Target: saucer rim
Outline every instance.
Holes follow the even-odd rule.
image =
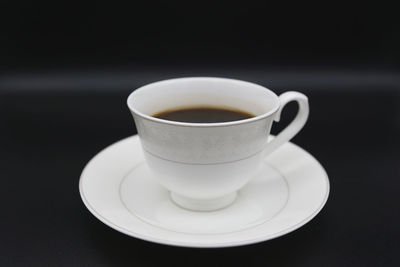
[[[95,208],[93,208],[84,194],[83,189],[83,182],[85,174],[93,161],[104,153],[110,148],[129,139],[139,138],[139,135],[132,135],[115,142],[100,150],[85,166],[81,174],[79,181],[79,193],[84,204],[91,214],[103,223],[113,229],[126,235],[136,238],[154,243],[180,247],[205,248],[212,248],[233,247],[254,244],[274,239],[283,236],[300,228],[312,220],[322,209],[325,205],[330,195],[330,182],[326,171],[316,158],[304,149],[297,145],[291,142],[287,142],[309,156],[320,168],[323,171],[326,188],[325,189],[326,194],[318,207],[308,216],[298,223],[279,232],[265,236],[261,236],[257,238],[246,239],[238,241],[223,242],[205,243],[197,243],[194,241],[174,241],[166,239],[162,239],[149,235],[142,234],[120,226],[112,222],[97,212]],[[174,232],[169,230],[141,221],[144,223],[153,227],[169,232]],[[184,234],[192,237],[192,234],[186,233]],[[225,235],[223,234],[212,234],[215,235]],[[272,165],[274,168],[278,168],[276,166]]]

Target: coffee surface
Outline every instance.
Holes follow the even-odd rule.
[[[190,108],[174,109],[163,111],[153,115],[153,117],[172,121],[194,123],[213,123],[234,121],[246,119],[251,118],[256,116],[245,111],[234,109],[223,108],[215,107],[188,107]]]

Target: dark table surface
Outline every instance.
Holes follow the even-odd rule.
[[[0,266],[149,266],[161,264],[167,266],[212,266],[216,265],[259,266],[400,266],[399,192],[400,184],[400,76],[396,73],[362,71],[356,72],[318,71],[217,70],[203,71],[143,71],[136,70],[117,72],[72,72],[8,73],[0,78],[0,208]],[[320,214],[303,227],[282,237],[257,244],[233,248],[211,249],[197,249],[165,246],[126,236],[108,227],[96,219],[84,206],[79,196],[78,183],[83,166],[101,149],[118,140],[136,133],[132,118],[126,106],[126,98],[133,89],[147,83],[166,78],[192,75],[199,76],[219,76],[249,80],[264,85],[279,93],[289,90],[298,90],[308,95],[310,100],[310,118],[305,128],[292,140],[317,158],[325,168],[330,178],[331,190],[328,202]],[[276,132],[294,116],[297,106],[289,104],[283,115],[283,122],[272,130]]]

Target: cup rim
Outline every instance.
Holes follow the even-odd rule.
[[[128,96],[127,101],[128,108],[135,114],[140,117],[151,121],[166,124],[178,126],[197,127],[219,127],[237,125],[244,124],[252,122],[266,118],[272,115],[279,109],[280,105],[279,97],[275,93],[269,89],[265,87],[258,84],[241,80],[235,79],[215,77],[186,77],[182,78],[177,78],[162,80],[147,84],[136,89]],[[203,123],[181,122],[162,119],[150,116],[143,113],[133,107],[132,101],[136,94],[153,86],[158,85],[164,83],[171,83],[179,81],[203,81],[205,80],[210,80],[227,81],[237,83],[248,86],[258,87],[264,89],[269,95],[275,99],[276,105],[269,111],[260,115],[251,118],[240,120],[226,122],[208,123]]]

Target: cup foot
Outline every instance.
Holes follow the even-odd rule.
[[[188,198],[171,192],[170,196],[173,202],[177,205],[183,208],[194,211],[212,211],[224,208],[228,206],[233,203],[236,198],[237,194],[236,192],[226,195],[222,197],[211,199],[198,199]]]

